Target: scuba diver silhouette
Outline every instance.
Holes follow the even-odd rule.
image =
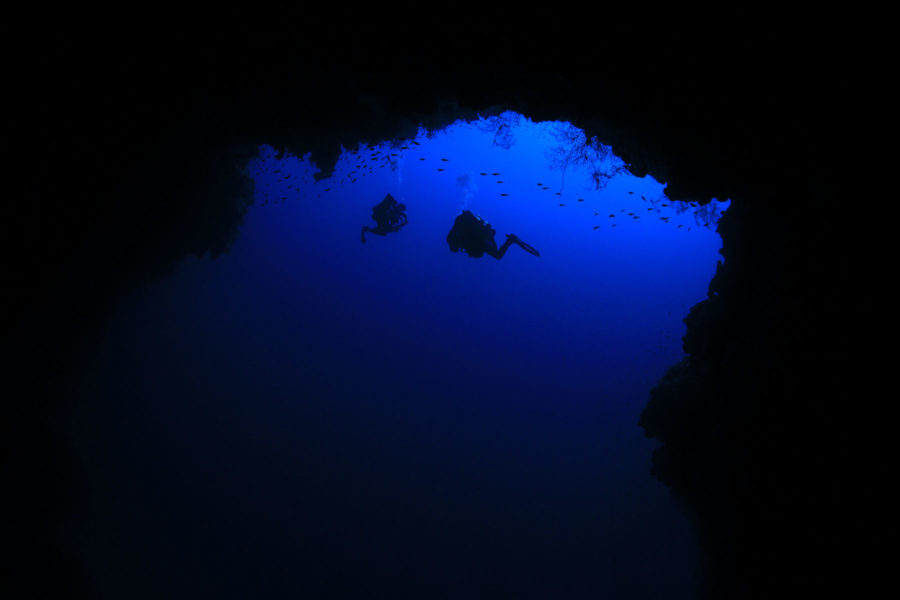
[[[398,203],[391,194],[387,194],[383,200],[372,209],[372,218],[377,222],[377,227],[373,229],[367,226],[362,226],[361,237],[362,244],[367,242],[365,236],[366,232],[372,233],[384,236],[391,232],[397,232],[409,222],[405,212],[406,208],[405,204]]]
[[[499,249],[494,240],[495,230],[483,219],[474,215],[471,211],[465,210],[456,217],[454,224],[447,236],[447,241],[452,252],[463,250],[471,257],[477,258],[487,254],[499,260],[505,253],[511,244],[516,243],[527,252],[536,256],[540,256],[538,251],[518,238],[515,234],[507,234],[507,239]]]

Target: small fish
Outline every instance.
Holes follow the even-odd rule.
[[[564,203],[560,203],[559,206],[565,206],[565,205]]]
[[[607,215],[610,217],[614,217],[615,215],[613,214]]]
[[[617,224],[612,224],[612,227],[615,227],[616,225]]]
[[[500,173],[496,172],[491,174],[494,176],[498,176],[502,174]]]
[[[419,160],[422,161],[427,160],[423,157],[420,157]]]
[[[398,156],[398,154],[396,153],[392,153],[391,156]]]
[[[505,197],[509,195],[510,194],[505,193],[501,193],[500,195]]]
[[[447,162],[450,160],[446,158],[441,158],[442,161]]]
[[[683,226],[684,225],[680,224],[676,227],[678,228],[682,228]]]
[[[488,173],[481,172],[480,175],[482,176],[486,176],[487,174]]]
[[[641,194],[641,199],[645,201],[646,201],[646,198],[642,195]]]
[[[500,184],[505,183],[503,181],[499,180],[496,183]]]
[[[538,187],[539,186],[540,186],[544,185],[540,182],[537,182]]]
[[[667,207],[669,205],[665,203],[664,203],[660,205],[663,207]]]
[[[578,202],[582,202],[585,200],[582,198],[577,199]]]
[[[632,218],[636,219],[639,219],[639,216],[635,216]]]
[[[628,194],[632,194],[635,192],[631,191],[628,191]]]
[[[546,190],[550,188],[548,187],[546,187],[546,186],[541,189]]]
[[[599,228],[600,226],[598,225],[596,226],[594,226],[593,229],[595,230]]]
[[[411,143],[418,146],[419,144],[420,146],[420,143],[414,140],[412,140]]]
[[[438,168],[437,171],[444,171],[444,169],[442,168]]]
[[[558,196],[561,196],[561,192],[556,192],[557,197]]]

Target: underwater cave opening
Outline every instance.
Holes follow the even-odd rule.
[[[497,588],[522,598],[585,597],[607,592],[620,597],[692,598],[695,548],[689,526],[665,488],[649,474],[653,445],[636,424],[651,387],[681,355],[682,317],[703,298],[720,257],[716,221],[728,202],[699,206],[669,200],[663,183],[633,176],[609,148],[568,122],[538,122],[509,111],[399,140],[345,149],[331,176],[317,180],[312,161],[264,145],[246,168],[255,185],[254,199],[232,250],[217,258],[186,258],[170,276],[134,295],[119,309],[109,330],[102,376],[95,379],[96,393],[108,405],[81,419],[109,421],[103,437],[92,432],[93,455],[105,481],[130,482],[107,495],[98,510],[116,528],[82,532],[91,551],[122,568],[107,573],[110,589],[127,589],[137,564],[161,591],[190,579],[199,593],[216,589],[281,591],[309,587],[372,595],[432,594],[438,588],[460,595]],[[450,252],[447,234],[463,209],[480,216],[496,230],[498,242],[509,232],[539,251],[536,257],[513,244],[501,260]],[[375,207],[388,193],[405,206],[409,224],[385,235],[359,236]],[[172,520],[135,519],[136,513],[158,514],[162,506]],[[123,393],[136,399],[129,407],[110,408]],[[147,541],[139,547],[121,541],[130,535]]]

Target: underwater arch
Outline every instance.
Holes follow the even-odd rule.
[[[793,24],[767,18],[744,39],[728,23],[745,22],[745,12],[726,10],[720,28],[690,27],[666,16],[644,31],[638,23],[651,15],[606,19],[599,39],[597,22],[585,23],[580,36],[569,26],[516,28],[506,10],[484,7],[478,18],[461,13],[440,16],[413,32],[401,21],[394,34],[344,15],[333,20],[267,19],[266,32],[214,27],[175,39],[166,52],[155,43],[114,43],[95,53],[75,44],[48,44],[38,66],[43,76],[20,87],[29,117],[11,122],[22,156],[37,158],[23,164],[12,211],[15,228],[15,315],[9,339],[28,400],[16,406],[8,440],[31,449],[33,439],[51,439],[36,456],[40,469],[62,492],[24,477],[15,478],[25,491],[9,515],[50,515],[40,526],[18,528],[32,544],[50,540],[50,552],[26,552],[45,573],[46,558],[72,557],[75,567],[50,569],[77,578],[80,555],[105,588],[129,554],[91,549],[59,531],[60,507],[78,495],[72,479],[113,487],[114,478],[70,476],[66,458],[75,454],[105,464],[109,457],[92,455],[89,425],[76,452],[68,453],[66,424],[47,413],[71,407],[70,389],[93,361],[96,337],[120,298],[140,284],[160,279],[187,254],[224,253],[236,238],[247,205],[232,193],[240,188],[239,164],[261,143],[310,152],[324,169],[344,145],[415,135],[415,123],[433,121],[439,129],[460,116],[460,106],[483,107],[511,99],[521,114],[580,123],[611,144],[635,172],[656,175],[673,198],[704,200],[714,195],[736,199],[721,224],[727,257],[708,298],[690,313],[690,358],[666,378],[654,412],[653,430],[668,450],[653,459],[659,475],[693,511],[707,540],[706,596],[752,596],[778,580],[800,589],[834,587],[819,573],[840,562],[845,540],[860,541],[846,524],[833,522],[851,488],[838,470],[848,459],[819,437],[835,424],[863,432],[862,420],[827,402],[807,411],[804,398],[848,385],[846,326],[835,334],[820,324],[858,313],[858,302],[848,300],[852,267],[840,222],[842,200],[831,185],[833,150],[846,130],[825,125],[844,110],[835,91],[848,91],[840,45],[817,64],[815,48],[801,44],[805,55],[769,61],[760,56],[760,30],[780,50],[794,37]],[[229,538],[211,527],[213,516],[190,523],[190,510],[171,511],[219,486],[235,509],[250,492],[227,485],[227,469],[191,471],[174,460],[204,450],[203,439],[185,443],[164,421],[160,433],[179,440],[156,460],[134,460],[141,475],[129,475],[146,497],[125,495],[112,507],[123,513],[130,500],[156,521],[180,514],[182,531],[170,540],[195,543],[208,533],[226,549],[230,539],[251,540],[247,519],[237,523],[245,535]],[[193,406],[239,467],[264,454],[249,438],[229,437],[231,413],[214,414]],[[227,343],[222,326],[178,321],[170,312],[158,328],[160,355],[191,331]],[[163,464],[188,481],[187,498],[148,485]],[[272,301],[265,308],[287,326],[257,329],[257,340],[275,339],[292,329],[287,303]],[[291,353],[273,350],[245,356],[249,365],[274,369],[290,363]],[[314,313],[344,307],[348,323],[359,316],[327,296],[305,300]],[[131,567],[137,582],[152,581],[166,560]],[[190,387],[198,382],[169,369],[157,369],[157,379]],[[274,586],[286,561],[255,571]],[[827,499],[816,494],[816,481],[834,481],[839,493]],[[513,248],[496,267],[506,268],[527,257]],[[336,422],[310,408],[309,419],[327,429]],[[343,550],[320,539],[321,556],[340,557]],[[128,439],[108,453],[117,460],[127,460]],[[138,437],[150,435],[153,419],[133,424]],[[252,322],[253,311],[230,313],[238,323]],[[273,264],[270,271],[289,279],[308,265],[293,273]],[[224,295],[216,300],[241,307],[241,296]],[[774,547],[784,531],[806,532]],[[286,427],[284,456],[297,440]],[[298,460],[287,472],[300,471],[312,461]],[[825,121],[810,106],[832,110]],[[275,514],[293,514],[277,499]],[[218,386],[216,398],[229,398],[227,386]],[[281,539],[281,550],[295,552],[298,547]],[[126,536],[105,540],[116,550]],[[311,482],[334,482],[317,471]],[[492,589],[515,589],[515,582],[502,582]],[[215,585],[198,574],[194,586]],[[178,576],[163,572],[158,587]],[[312,361],[302,375],[316,377]],[[118,403],[103,418],[114,421]],[[248,503],[254,511],[271,499]]]
[[[250,511],[233,522],[232,534],[245,545],[254,526],[258,557],[234,550],[248,580],[258,586],[270,560],[287,568],[286,547],[304,562],[282,585],[304,578],[323,586],[323,573],[349,568],[353,576],[334,585],[347,594],[364,589],[414,593],[440,587],[461,595],[488,588],[576,597],[614,589],[624,596],[692,597],[695,552],[690,527],[665,488],[649,473],[653,445],[636,425],[650,388],[681,355],[682,315],[702,297],[719,260],[714,212],[667,199],[662,183],[630,175],[609,149],[566,122],[534,122],[519,114],[506,113],[399,140],[344,151],[329,176],[317,178],[312,161],[264,146],[246,168],[257,194],[229,251],[215,258],[193,257],[125,303],[113,321],[96,397],[130,396],[134,402],[115,424],[133,436],[125,441],[112,429],[94,438],[96,444],[127,449],[129,468],[181,447],[193,457],[184,472],[219,491],[221,504],[199,525],[199,534],[218,540],[223,512]],[[455,216],[465,208],[486,217],[501,235],[512,231],[541,251],[538,258],[513,247],[501,260],[450,253],[445,239]],[[401,230],[360,244],[359,231],[385,193],[406,204],[410,223]],[[186,515],[209,503],[207,488],[178,479]],[[159,541],[167,527],[126,523],[133,535]],[[207,578],[218,570],[203,559],[175,553]],[[157,494],[175,493],[171,479],[151,478]],[[275,528],[259,510],[263,504],[284,517]],[[165,565],[153,542],[141,560]],[[130,479],[113,460],[109,480]],[[230,445],[249,458],[231,461]],[[321,550],[316,557],[301,548],[308,543]]]

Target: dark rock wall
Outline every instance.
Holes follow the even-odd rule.
[[[381,7],[342,10],[339,16],[282,7],[276,12],[207,15],[198,21],[153,16],[115,30],[97,26],[96,15],[56,15],[59,34],[25,27],[23,41],[10,45],[8,148],[17,158],[7,176],[5,353],[12,393],[4,395],[3,441],[9,491],[4,516],[5,568],[11,573],[38,573],[45,592],[90,590],[90,577],[60,533],[86,496],[65,427],[69,390],[78,382],[115,300],[145,281],[162,276],[185,254],[224,253],[236,234],[252,190],[237,168],[262,142],[312,155],[326,173],[342,145],[413,135],[419,122],[435,128],[478,111],[517,110],[535,119],[567,119],[613,146],[637,174],[652,173],[676,200],[734,199],[721,225],[724,261],[710,287],[710,297],[687,314],[686,359],[673,367],[652,393],[640,425],[660,442],[652,467],[690,513],[702,541],[704,598],[770,598],[804,589],[803,595],[858,579],[846,560],[849,546],[865,547],[865,536],[846,514],[871,492],[859,468],[861,420],[841,409],[861,392],[851,384],[850,317],[866,309],[852,285],[853,263],[842,225],[835,157],[841,153],[851,115],[845,100],[854,95],[852,61],[829,25],[730,8],[703,14],[595,5],[592,9],[538,8],[514,12],[483,6],[471,11],[449,6],[426,15],[418,5],[395,5],[391,16]]]

